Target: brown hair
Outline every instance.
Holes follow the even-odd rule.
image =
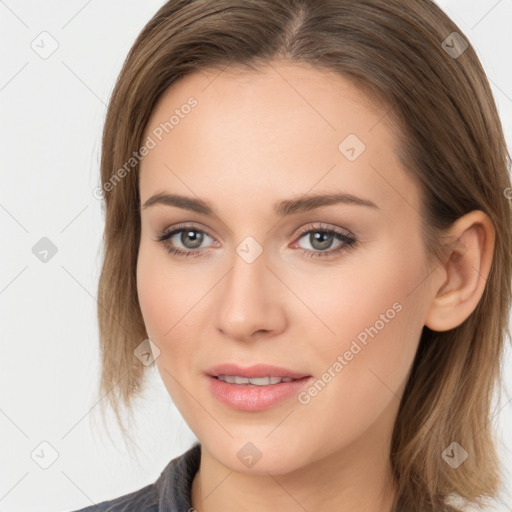
[[[391,458],[398,486],[396,512],[458,510],[448,503],[451,494],[472,502],[498,494],[501,477],[491,420],[493,392],[499,389],[501,356],[508,329],[511,294],[511,209],[506,194],[511,185],[507,169],[510,159],[492,92],[476,52],[456,25],[432,0],[171,0],[162,6],[139,34],[125,61],[110,100],[102,139],[101,178],[105,207],[104,258],[98,292],[98,308],[102,371],[99,392],[113,409],[123,433],[127,435],[119,413],[121,403],[129,409],[142,388],[145,367],[133,352],[147,336],[136,292],[136,266],[140,235],[138,164],[130,172],[114,175],[142,144],[142,136],[152,110],[162,93],[178,79],[201,68],[254,67],[282,58],[338,73],[366,91],[370,98],[388,105],[387,121],[395,126],[399,159],[421,189],[424,247],[431,263],[443,262],[450,246],[442,235],[458,218],[473,210],[482,210],[491,218],[496,234],[493,261],[482,298],[470,316],[459,327],[439,333],[425,327],[401,403],[393,434]],[[455,471],[440,455],[455,440],[469,453],[469,458]]]

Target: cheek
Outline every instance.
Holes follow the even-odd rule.
[[[171,339],[176,331],[186,319],[185,314],[190,308],[189,304],[193,299],[193,286],[187,286],[180,278],[179,274],[171,263],[165,250],[159,247],[150,247],[148,242],[142,242],[139,251],[137,266],[137,287],[139,302],[148,334],[160,346],[163,340]],[[160,347],[163,352],[166,347]]]
[[[323,395],[317,404],[320,408],[334,402],[343,403],[343,407],[329,409],[343,421],[350,417],[355,421],[371,422],[392,402],[397,400],[401,393],[416,352],[423,325],[422,288],[421,283],[423,279],[421,261],[390,247],[384,248],[377,259],[373,253],[371,262],[363,262],[341,279],[332,279],[331,286],[330,298],[323,310],[323,318],[338,335],[329,337],[332,341],[325,344],[320,355],[324,363],[325,371],[335,375],[319,394]],[[329,380],[330,375],[324,373],[320,380]]]
[[[162,269],[154,252],[150,250],[144,242],[142,242],[139,251],[137,265],[137,289],[139,302],[142,313],[148,334],[150,338],[155,340],[160,339],[161,333],[165,327],[165,319],[163,313],[167,307],[168,295],[166,292],[166,285],[162,276]]]
[[[162,379],[170,395],[178,407],[183,406],[180,401],[179,380],[175,366],[177,361],[188,360],[185,351],[186,343],[179,344],[179,340],[184,338],[179,336],[187,317],[183,318],[186,312],[187,298],[187,288],[183,288],[170,273],[171,266],[165,261],[166,251],[159,251],[154,248],[148,248],[146,244],[142,243],[139,252],[137,267],[137,286],[139,303],[146,328],[149,337],[159,348],[160,353],[155,362]]]
[[[402,350],[408,342],[407,332],[414,334],[422,325],[422,311],[420,306],[423,282],[425,277],[420,255],[416,254],[415,244],[410,241],[401,245],[395,241],[387,243],[379,242],[378,246],[355,252],[344,260],[342,264],[326,271],[312,272],[299,269],[294,275],[287,276],[287,280],[294,283],[294,292],[308,307],[311,314],[300,304],[294,309],[296,325],[308,323],[308,330],[312,335],[314,330],[321,334],[322,343],[310,345],[322,359],[334,353],[338,354],[349,349],[354,338],[360,340],[363,347],[366,340],[369,347],[371,340],[387,339],[373,350],[386,358],[391,357],[393,347]],[[406,326],[412,322],[410,331]]]
[[[213,285],[209,280],[198,277],[198,271],[173,262],[165,249],[151,246],[149,242],[142,242],[139,251],[137,266],[137,286],[139,302],[148,336],[160,348],[160,357],[155,361],[165,382],[170,378],[163,369],[175,375],[178,371],[188,373],[195,363],[194,343],[202,337],[198,334],[204,313],[200,312],[205,302],[205,295]]]

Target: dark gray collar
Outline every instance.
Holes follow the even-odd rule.
[[[170,461],[154,484],[158,493],[159,499],[159,505],[158,512],[188,512],[192,510],[191,497],[191,490],[192,482],[200,466],[201,445],[197,441],[188,451]]]

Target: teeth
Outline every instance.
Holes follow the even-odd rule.
[[[225,382],[229,383],[245,385],[251,384],[259,386],[263,386],[275,384],[282,382],[289,382],[296,379],[288,377],[271,377],[249,378],[237,376],[222,375],[218,375],[217,378]]]

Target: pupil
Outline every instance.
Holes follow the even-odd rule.
[[[315,232],[310,235],[310,241],[313,248],[318,249],[318,250],[323,249],[328,249],[332,242],[332,234],[327,233],[323,232]],[[311,238],[312,234],[313,238]]]
[[[202,242],[203,236],[203,235],[195,231],[186,231],[188,232],[183,231],[181,237],[181,241],[185,247],[192,249],[200,246]],[[187,237],[191,238],[193,240],[192,244],[188,244],[187,241]]]

